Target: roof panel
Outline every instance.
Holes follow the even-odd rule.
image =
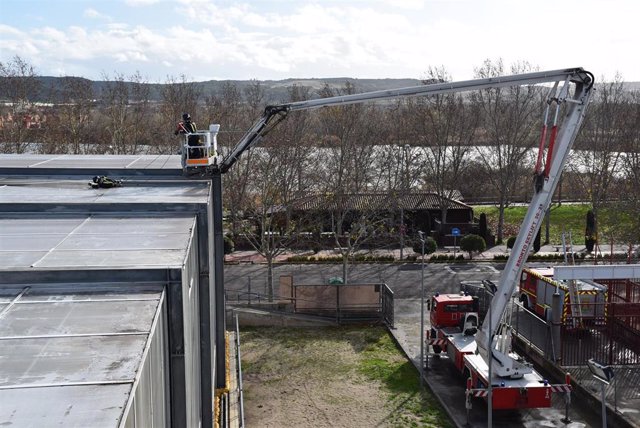
[[[153,233],[140,233],[136,234],[124,233],[114,233],[109,235],[87,234],[75,234],[70,236],[56,247],[56,251],[73,250],[135,250],[156,249],[179,250],[187,247],[190,236],[188,233],[177,233],[160,235]]]
[[[182,266],[189,247],[196,215],[187,213],[165,214],[155,213],[148,215],[86,215],[74,218],[57,218],[52,215],[37,219],[31,218],[0,218],[0,271],[18,268],[101,267]]]
[[[141,203],[161,203],[165,204],[176,203],[208,203],[209,197],[209,188],[207,182],[180,182],[180,186],[139,185],[125,181],[122,187],[106,189],[94,189],[87,185],[89,177],[87,181],[79,180],[72,182],[61,182],[56,186],[39,182],[33,183],[25,182],[17,183],[5,181],[0,188],[0,203],[71,203],[75,204],[84,203],[118,203],[122,204]]]
[[[3,236],[1,231],[0,236],[0,251],[47,251],[52,248],[53,248],[63,241],[67,235],[65,234],[55,234],[33,235],[26,234],[24,235],[9,235]]]
[[[51,388],[35,388],[0,390],[0,419],[6,424],[18,427],[37,427],[54,426],[77,427],[102,427],[117,426],[126,405],[131,389],[131,384],[117,384],[115,385],[94,385],[70,386]]]
[[[141,359],[147,335],[61,337],[5,339],[0,341],[4,349],[1,353],[2,357],[0,376],[0,386],[23,386],[41,384],[117,381],[133,381]]]
[[[77,234],[96,234],[100,233],[107,234],[115,232],[130,234],[150,234],[183,233],[190,230],[194,223],[194,219],[193,215],[187,214],[173,214],[168,219],[166,215],[150,215],[143,217],[136,217],[97,215],[92,216],[82,227],[75,232]]]
[[[17,268],[29,267],[45,256],[48,252],[44,251],[37,252],[35,251],[21,251],[11,250],[9,251],[0,251],[0,271],[5,270],[11,270]]]
[[[0,288],[1,301],[12,300],[14,304],[4,313],[0,328],[0,422],[14,426],[117,426],[131,392],[135,375],[140,369],[145,348],[163,293],[163,284],[99,284],[86,283],[82,284],[36,284],[18,287],[10,284]]]
[[[30,219],[24,218],[14,219],[0,218],[0,236],[13,234],[21,236],[33,234],[34,235],[46,234],[51,232],[60,233],[69,233],[85,220],[84,216],[83,218],[50,218],[45,222],[40,219]]]
[[[132,301],[72,301],[33,303],[16,303],[4,316],[0,328],[0,338],[31,336],[82,334],[129,333],[135,332],[148,333],[158,302],[154,300]]]
[[[181,161],[179,155],[30,155],[0,154],[0,168],[27,168],[32,169],[51,168],[98,169],[102,168],[117,169],[149,169],[147,168],[174,170],[178,169],[181,170]]]
[[[31,264],[40,268],[56,268],[60,267],[71,268],[94,267],[123,268],[121,267],[177,267],[182,266],[185,256],[185,250],[170,250],[166,249],[158,250],[131,250],[114,249],[101,251],[91,250],[63,251],[54,251],[45,255],[41,259]]]
[[[6,289],[12,298],[24,290],[24,294],[20,298],[20,302],[75,301],[127,300],[158,300],[159,296],[162,291],[162,285],[140,284],[133,283],[123,288],[122,284],[102,284],[92,283],[89,288],[84,284],[58,284],[32,285],[27,291],[24,287],[12,289]],[[0,287],[0,301],[2,301],[2,295],[3,289]],[[6,300],[11,300],[7,296]]]

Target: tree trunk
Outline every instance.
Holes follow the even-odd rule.
[[[274,290],[273,289],[273,258],[270,254],[266,256],[267,266],[267,287],[268,301],[271,302],[273,301]]]
[[[504,200],[502,199],[500,200],[499,211],[499,216],[497,228],[497,243],[500,244],[503,242],[503,233],[504,221],[505,207]]]
[[[346,253],[344,254],[343,255],[343,259],[342,274],[343,284],[347,284],[348,280],[347,276],[348,274],[348,254]]]

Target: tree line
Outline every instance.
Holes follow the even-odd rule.
[[[331,216],[332,228],[342,239],[337,246],[347,256],[378,228],[398,229],[400,220],[357,218],[340,207],[340,200],[353,193],[382,193],[400,195],[423,189],[436,193],[441,209],[441,222],[446,223],[448,202],[454,191],[460,191],[467,199],[486,200],[500,207],[496,233],[498,243],[503,240],[504,210],[516,201],[529,199],[532,192],[531,180],[548,88],[537,86],[512,87],[295,112],[265,137],[260,146],[246,154],[226,176],[224,201],[232,236],[246,236],[271,259],[285,248],[293,230],[302,230],[304,221],[286,211],[293,201],[310,194],[327,194],[337,202]],[[8,95],[1,108],[0,149],[3,153],[137,154],[175,154],[180,143],[172,133],[183,112],[189,112],[201,129],[214,122],[222,125],[218,140],[223,154],[230,150],[267,104],[264,87],[258,80],[243,89],[230,81],[218,92],[208,92],[185,76],[171,77],[162,85],[160,102],[151,100],[148,83],[140,74],[103,76],[104,90],[95,94],[88,80],[64,76],[61,87],[49,88],[51,103],[33,103],[34,95],[48,89],[40,87],[36,69],[18,56],[0,64],[0,92]],[[599,81],[556,198],[579,199],[591,203],[597,224],[601,224],[602,208],[614,205],[621,209],[610,210],[601,233],[639,242],[640,182],[640,93],[627,90],[620,75]],[[499,59],[487,60],[475,68],[474,79],[537,71],[537,67],[525,61],[506,65]],[[316,94],[308,87],[291,85],[283,102],[356,93],[359,89],[349,81],[340,88],[327,84]],[[452,80],[445,67],[430,67],[425,73],[423,84]],[[618,230],[616,216],[632,216],[638,227],[634,230]],[[282,215],[272,217],[273,207],[283,207]],[[247,218],[253,219],[252,229],[261,233],[247,232]]]

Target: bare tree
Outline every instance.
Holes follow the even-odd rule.
[[[240,139],[253,122],[259,117],[259,109],[264,99],[264,91],[258,82],[251,86],[250,102],[245,102],[243,95],[235,83],[226,82],[219,94],[212,94],[207,98],[208,116],[212,123],[221,123],[221,129],[218,139],[220,149],[223,153],[228,153]],[[253,166],[254,160],[253,150],[248,150],[225,175],[224,192],[225,208],[229,211],[230,229],[231,233],[235,239],[241,233],[241,222],[244,210],[251,205],[248,193],[250,178],[256,173]]]
[[[599,223],[599,215],[602,207],[612,199],[610,193],[622,165],[621,155],[628,138],[630,129],[628,121],[629,103],[628,95],[624,87],[622,76],[616,75],[613,81],[607,83],[604,77],[600,80],[606,83],[596,84],[595,96],[585,118],[583,127],[576,142],[576,149],[572,155],[570,167],[578,172],[577,176],[581,185],[584,194],[588,195],[595,218],[595,233],[597,242]]]
[[[178,78],[169,76],[162,88],[161,94],[162,98],[162,105],[159,116],[160,120],[160,126],[165,126],[155,138],[157,149],[164,153],[175,153],[177,148],[181,146],[181,142],[172,134],[175,128],[175,124],[181,119],[182,114],[186,112],[192,114],[195,123],[202,123],[197,116],[197,112],[198,102],[201,96],[201,88],[197,83],[187,81],[186,75],[182,75]]]
[[[478,156],[486,166],[488,174],[484,177],[495,190],[498,196],[499,218],[497,228],[497,243],[502,242],[505,210],[511,203],[517,184],[523,177],[523,167],[528,161],[528,155],[535,143],[534,128],[541,105],[540,90],[534,86],[515,86],[506,88],[487,89],[473,92],[471,98],[481,113],[481,134],[486,145],[478,147]],[[486,60],[483,65],[475,70],[475,78],[489,78],[504,75],[503,61],[500,59],[496,61]],[[524,62],[511,65],[511,73],[514,74],[534,71],[534,67]]]
[[[406,223],[405,208],[402,202],[404,196],[420,186],[425,173],[425,161],[424,152],[418,147],[413,126],[416,104],[415,99],[399,99],[391,105],[379,110],[380,122],[386,125],[379,127],[379,139],[382,143],[375,147],[376,155],[371,168],[375,171],[379,171],[381,188],[389,193],[389,206],[393,207],[392,220],[389,231],[392,236],[397,234],[401,260],[404,256],[405,240],[407,232]]]
[[[387,128],[380,128],[380,139],[383,144],[377,147],[377,155],[372,167],[380,172],[382,186],[391,193],[404,194],[418,186],[424,174],[424,157],[422,151],[416,146],[415,133],[412,126],[416,100],[412,99],[399,99],[391,106],[380,111],[381,117],[381,122],[385,124]]]
[[[625,148],[627,159],[625,163],[624,174],[627,192],[622,194],[629,194],[629,206],[628,211],[633,217],[630,223],[628,242],[631,250],[631,246],[640,242],[640,186],[637,184],[640,183],[640,91],[635,90],[630,96],[630,104],[627,117],[628,132],[627,145]],[[636,251],[636,263],[640,254]]]
[[[48,142],[42,150],[46,153],[70,153],[77,154],[88,153],[93,143],[92,111],[94,107],[94,94],[91,82],[86,79],[75,77],[62,77],[60,93],[55,98],[60,101],[55,110],[55,114],[48,120],[47,128]]]
[[[455,191],[459,189],[461,174],[473,143],[478,122],[477,105],[466,102],[462,95],[458,93],[454,93],[420,98],[416,104],[413,129],[417,132],[416,139],[424,150],[427,169],[427,184],[437,193],[438,202],[441,212],[441,221],[443,225],[447,223],[447,212]],[[447,82],[452,79],[445,68],[429,68],[424,83],[437,82]]]
[[[378,217],[377,207],[359,207],[354,204],[356,194],[378,191],[384,181],[379,173],[371,168],[377,156],[376,147],[380,144],[381,124],[379,111],[372,105],[357,104],[323,109],[319,113],[319,133],[325,136],[323,143],[323,156],[319,163],[323,165],[325,176],[323,182],[325,186],[324,192],[332,209],[331,228],[337,250],[343,259],[343,282],[348,283],[348,260],[361,246],[366,241],[375,235],[375,231],[381,227],[384,222]],[[355,87],[348,81],[338,94],[345,95],[356,93]],[[329,97],[337,94],[326,84],[319,94],[323,97]]]
[[[103,74],[103,79],[106,83],[102,91],[101,97],[104,107],[105,125],[105,129],[108,135],[107,145],[105,149],[108,153],[119,154],[127,154],[127,142],[130,137],[130,133],[132,126],[132,122],[128,119],[129,91],[124,75],[116,73],[112,80],[107,74]]]
[[[150,87],[147,80],[138,71],[129,77],[130,85],[130,104],[128,117],[132,124],[127,142],[127,153],[134,154],[148,152],[154,143],[149,132],[149,118],[151,117],[150,92]]]
[[[7,113],[0,111],[2,118],[1,136],[2,152],[9,153],[22,153],[27,149],[32,132],[31,127],[30,117],[34,112],[33,102],[41,87],[34,67],[19,56],[15,56],[9,62],[0,62],[0,92],[6,95],[8,101],[7,108]]]
[[[255,203],[248,206],[245,212],[252,221],[245,224],[243,235],[250,243],[267,260],[267,287],[269,301],[273,299],[273,263],[277,256],[286,251],[288,247],[298,239],[297,233],[304,225],[304,217],[299,217],[293,220],[291,215],[292,203],[296,197],[306,193],[309,182],[306,175],[310,161],[311,148],[307,129],[309,125],[308,112],[299,112],[293,120],[287,121],[270,133],[259,151],[254,155],[249,176],[250,188],[255,190]],[[308,99],[310,92],[295,86],[288,89],[290,101],[298,101]]]

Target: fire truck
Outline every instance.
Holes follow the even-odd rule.
[[[517,409],[550,407],[552,392],[570,394],[571,387],[568,375],[564,384],[551,385],[531,365],[511,349],[511,328],[503,318],[508,305],[517,289],[527,256],[547,210],[588,105],[593,84],[593,75],[582,70],[576,75],[570,73],[556,81],[549,95],[543,121],[540,145],[534,171],[534,193],[517,238],[483,322],[479,323],[478,308],[472,297],[458,294],[439,294],[432,297],[427,304],[430,314],[431,328],[427,335],[428,343],[436,354],[445,352],[453,364],[467,379],[467,409],[472,396],[483,397],[489,401],[492,409]],[[551,105],[555,105],[555,112],[547,143],[549,111]],[[565,116],[562,122],[558,122],[559,110],[564,105]]]
[[[604,319],[605,313],[605,304],[607,300],[607,286],[588,280],[553,280],[554,268],[525,268],[521,276],[519,291],[519,299],[525,309],[530,310],[546,321],[551,321],[552,295],[558,292],[563,303],[561,320],[564,324],[569,319],[574,320],[578,317],[581,322],[596,324]],[[576,296],[573,302],[572,296]]]

